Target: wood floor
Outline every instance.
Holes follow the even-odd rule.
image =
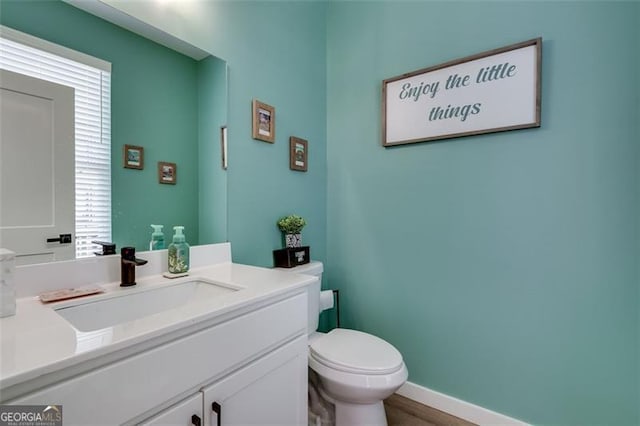
[[[436,409],[426,406],[404,397],[395,394],[384,401],[387,418],[388,426],[474,426],[474,424],[450,415]]]

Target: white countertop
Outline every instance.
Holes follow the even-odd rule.
[[[172,285],[185,278],[173,280],[158,275],[146,276],[137,280],[137,285],[133,287],[120,287],[118,282],[101,285],[105,293],[72,300],[44,304],[35,296],[18,299],[16,316],[0,319],[0,402],[11,397],[2,395],[2,391],[14,386],[82,364],[100,365],[100,360],[114,360],[137,352],[134,348],[149,347],[175,338],[257,308],[279,298],[302,291],[318,278],[275,270],[227,262],[190,270],[188,279],[201,278],[239,289],[219,296],[204,303],[192,303],[111,327],[89,332],[78,331],[55,311],[56,307],[118,296],[127,292],[138,292],[162,286]]]

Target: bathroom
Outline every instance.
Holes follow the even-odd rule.
[[[640,5],[636,2],[225,2],[109,2],[117,8],[226,60],[228,67],[228,156],[225,233],[236,263],[269,267],[282,238],[274,224],[277,217],[294,212],[307,218],[303,239],[311,248],[313,258],[325,262],[323,287],[340,289],[342,326],[370,332],[393,344],[403,355],[417,400],[443,395],[532,424],[640,424],[640,111],[637,103],[640,90]],[[388,148],[380,146],[380,83],[386,78],[536,37],[543,37],[541,127]],[[277,108],[277,136],[274,145],[251,139],[250,104],[255,97]],[[309,141],[308,172],[300,173],[288,169],[288,136],[296,135]],[[330,328],[334,319],[327,314],[324,320]]]

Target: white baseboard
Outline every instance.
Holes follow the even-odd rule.
[[[508,425],[527,426],[528,424],[524,422],[458,399],[424,387],[407,381],[396,393],[412,400],[478,425]]]

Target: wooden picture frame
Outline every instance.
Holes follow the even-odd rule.
[[[308,154],[308,144],[307,140],[291,136],[289,142],[290,147],[289,150],[290,156],[290,160],[289,165],[291,170],[307,172]]]
[[[159,183],[164,184],[176,184],[177,180],[177,167],[176,163],[166,162],[158,162],[158,179]]]
[[[541,76],[542,38],[536,38],[426,68],[384,80],[382,86],[382,143],[384,147],[521,129],[541,127]]]
[[[254,99],[252,103],[252,137],[255,139],[271,143],[275,143],[275,108],[269,105]]]
[[[125,144],[123,147],[123,162],[124,168],[137,169],[142,170],[144,167],[144,148],[140,146],[129,145]]]

